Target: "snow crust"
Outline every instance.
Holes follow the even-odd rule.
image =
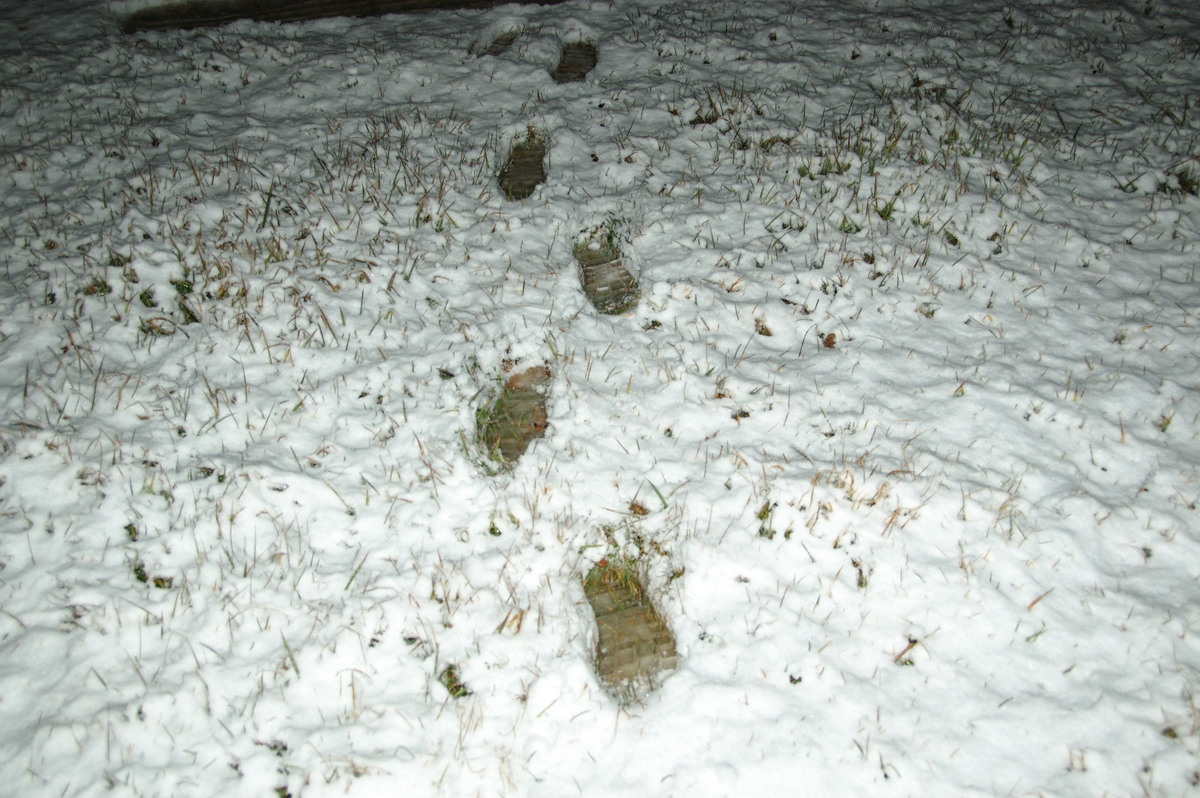
[[[0,408],[0,791],[20,796],[500,796],[1191,795],[1200,780],[1198,470],[1197,317],[1200,27],[1189,3],[900,2],[623,0],[120,36],[118,4],[63,0],[12,8],[0,22]],[[679,669],[641,704],[620,709],[591,670],[595,631],[580,581],[593,563],[615,550],[646,562],[656,603],[678,639]],[[473,440],[476,412],[497,389],[505,363],[547,363],[552,371],[548,430],[510,472],[497,473]],[[584,298],[571,248],[609,224],[644,294],[627,316],[599,317]],[[549,141],[548,181],[523,203],[506,200],[494,181],[506,152],[532,126]],[[557,85],[549,77],[563,43],[595,42],[600,63],[583,82]],[[506,54],[474,58],[469,48],[519,28]],[[471,695],[453,699],[438,676],[453,664]]]

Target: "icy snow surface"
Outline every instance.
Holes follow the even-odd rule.
[[[1185,0],[1128,3],[617,0],[154,34],[118,34],[128,4],[62,0],[10,5],[0,23],[0,258],[0,793],[27,796],[672,796],[1191,795],[1200,779],[1198,464],[1200,21]],[[636,557],[678,642],[679,668],[642,702],[621,708],[592,671],[596,632],[581,579],[602,556]],[[510,369],[545,363],[552,369],[547,431],[509,472],[490,463],[474,439],[476,419]],[[599,316],[584,297],[571,247],[597,233],[616,238],[643,291],[626,316]],[[547,181],[526,201],[506,200],[494,180],[508,150],[532,128],[548,141]],[[582,82],[556,84],[549,75],[565,43],[595,42],[600,62]],[[521,33],[500,56],[470,54],[514,29]],[[452,665],[464,688],[453,698],[440,677]]]

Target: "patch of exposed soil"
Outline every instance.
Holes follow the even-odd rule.
[[[599,633],[596,652],[596,670],[607,690],[621,703],[636,701],[658,686],[667,673],[675,669],[677,662],[675,639],[648,598],[643,584],[634,564],[628,562],[612,563],[603,560],[586,575],[584,582],[585,594],[595,616]]]
[[[498,182],[507,197],[512,200],[522,200],[528,198],[540,184],[544,182],[547,176],[544,163],[547,148],[544,136],[531,128],[526,138],[513,146],[505,163],[498,175]]]
[[[581,82],[596,65],[598,60],[598,52],[596,46],[590,42],[574,42],[563,45],[559,63],[550,74],[556,83]]]

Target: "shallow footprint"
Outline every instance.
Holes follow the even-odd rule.
[[[528,198],[546,178],[544,162],[546,151],[545,136],[531,127],[525,139],[514,144],[506,162],[497,176],[499,185],[509,200],[522,200]]]
[[[590,42],[583,41],[565,44],[562,49],[560,60],[554,70],[550,73],[555,82],[562,83],[582,81],[587,74],[596,66],[598,59],[598,52],[596,46]]]
[[[573,254],[580,266],[584,293],[598,312],[607,315],[619,315],[631,309],[637,304],[640,294],[636,279],[623,264],[619,250],[614,242],[604,239],[593,239],[574,245]]]
[[[546,393],[552,374],[547,366],[539,365],[508,375],[496,400],[478,410],[476,417],[477,437],[489,457],[506,467],[516,462],[524,453],[533,440],[544,436],[548,422]]]
[[[477,57],[488,56],[499,56],[506,52],[520,34],[521,30],[512,30],[501,34],[494,39],[490,44],[485,47],[481,47],[479,41],[471,47],[470,52]]]
[[[611,562],[603,559],[584,578],[585,594],[595,616],[599,633],[596,654],[596,670],[607,690],[621,703],[626,704],[639,699],[658,687],[665,675],[677,666],[676,644],[672,634],[648,598],[635,563],[629,561]]]

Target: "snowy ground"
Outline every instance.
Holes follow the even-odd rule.
[[[1200,22],[1185,0],[1059,4],[1023,0],[914,4],[897,0],[717,3],[622,0],[146,35],[119,35],[120,4],[60,0],[8,9],[0,25],[0,259],[0,792],[28,796],[497,796],[1194,795],[1200,782],[1200,602],[1199,282]],[[591,670],[595,630],[581,578],[598,558],[639,556],[679,646],[680,666],[643,704],[620,708]],[[549,429],[510,472],[495,474],[474,440],[475,420],[510,362],[551,366]],[[571,246],[602,225],[612,225],[644,291],[636,311],[600,317],[583,298]],[[494,173],[530,125],[549,141],[549,180],[524,203],[504,199]],[[595,41],[600,63],[583,83],[555,84],[548,75],[564,42]],[[505,55],[474,57],[467,50],[515,28],[523,32]],[[438,678],[452,664],[470,695],[454,699]]]

